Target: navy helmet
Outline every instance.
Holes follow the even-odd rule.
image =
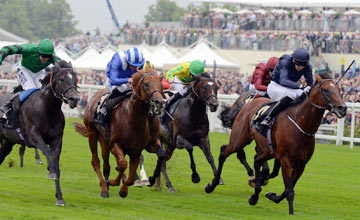
[[[295,64],[303,66],[306,66],[309,61],[309,56],[310,58],[308,50],[304,48],[298,48],[293,52],[292,56],[294,60]]]
[[[132,66],[140,67],[141,66],[144,64],[145,60],[143,56],[143,54],[140,49],[136,48],[137,47],[132,47],[126,51],[126,59],[128,63]]]

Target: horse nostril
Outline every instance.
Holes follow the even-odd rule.
[[[342,112],[346,112],[347,108],[347,106],[345,105],[339,105],[338,108],[339,111]]]
[[[154,101],[155,105],[159,105],[163,102],[157,99],[155,100]]]

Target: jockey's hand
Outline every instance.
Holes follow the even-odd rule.
[[[132,78],[129,78],[128,81],[128,87],[131,88],[132,88]]]
[[[167,81],[171,84],[174,82],[174,78],[172,78]]]
[[[311,88],[310,86],[306,86],[303,91],[308,94],[310,92]]]

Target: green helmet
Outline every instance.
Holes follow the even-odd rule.
[[[202,62],[199,60],[195,60],[191,62],[190,67],[190,73],[195,76],[199,75],[199,74],[204,72],[204,66],[203,62]]]
[[[51,40],[47,39],[42,39],[39,44],[39,53],[48,55],[52,55],[54,52],[54,46]]]

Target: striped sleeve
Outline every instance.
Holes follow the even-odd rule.
[[[12,45],[10,46],[6,46],[0,49],[0,52],[1,60],[3,60],[9,55],[17,54],[21,54],[22,50],[22,47],[21,47],[17,45]]]
[[[166,74],[166,76],[167,80],[171,79],[175,76],[181,74],[181,71],[185,68],[181,65],[179,66],[169,70]]]

